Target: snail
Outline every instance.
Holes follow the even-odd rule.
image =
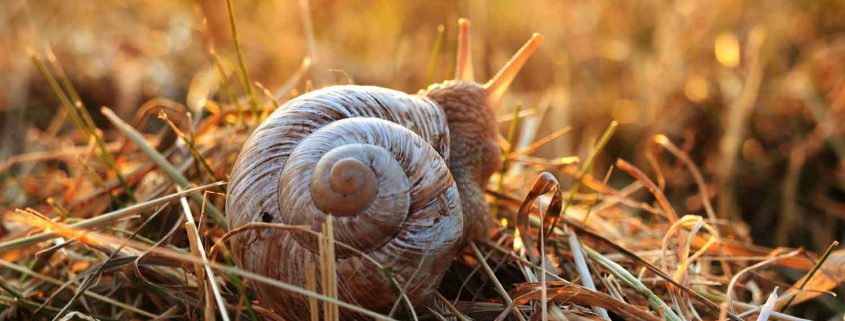
[[[308,226],[317,232],[330,215],[335,240],[350,247],[336,246],[337,293],[339,300],[386,314],[397,303],[397,296],[383,272],[363,255],[375,260],[389,270],[413,306],[428,306],[452,259],[465,241],[488,237],[491,224],[483,192],[490,176],[499,169],[501,161],[500,139],[494,111],[507,87],[542,40],[542,36],[535,34],[488,83],[481,84],[474,82],[469,48],[469,21],[462,18],[459,22],[458,49],[455,79],[432,85],[415,95],[381,87],[348,85],[327,87],[296,97],[274,111],[247,139],[234,165],[227,190],[226,217],[232,229],[256,221]],[[231,239],[232,254],[238,267],[305,288],[307,260],[318,261],[318,242],[313,234],[268,229],[241,234]],[[256,294],[263,304],[292,320],[309,320],[308,299],[304,296],[279,290],[273,286],[256,284]],[[364,317],[344,309],[342,319],[356,319]]]

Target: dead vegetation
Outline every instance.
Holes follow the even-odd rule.
[[[518,2],[397,3],[280,1],[264,3],[213,1],[40,3],[12,0],[0,12],[6,49],[0,51],[7,91],[0,93],[2,108],[0,267],[0,319],[189,319],[280,320],[276,314],[251,297],[250,284],[261,282],[307,295],[329,319],[360,308],[338,300],[331,288],[298,288],[233,267],[224,241],[232,235],[222,218],[226,177],[247,135],[268,112],[297,94],[336,83],[372,84],[412,92],[453,72],[454,22],[460,14],[474,19],[480,74],[488,75],[531,32],[543,32],[547,42],[517,80],[500,116],[506,154],[504,170],[492,178],[488,193],[499,223],[488,242],[472,244],[457,257],[439,291],[449,318],[487,320],[767,320],[824,320],[845,310],[841,299],[845,254],[835,246],[843,237],[843,114],[845,110],[844,5],[834,2],[753,2],[719,1],[557,3],[552,1]],[[389,315],[358,311],[384,320],[440,316],[402,306]],[[287,229],[294,233],[308,233],[299,227],[257,223],[244,229]],[[332,265],[330,258],[313,264]]]

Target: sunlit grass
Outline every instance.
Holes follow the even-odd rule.
[[[437,296],[444,313],[481,320],[510,317],[530,319],[606,311],[630,317],[680,319],[758,318],[759,311],[772,318],[802,317],[822,320],[838,312],[828,294],[836,292],[843,253],[827,247],[843,237],[841,210],[844,101],[843,5],[832,2],[740,2],[727,0],[662,3],[639,2],[477,1],[407,3],[386,1],[224,1],[108,2],[12,1],[0,14],[4,32],[0,68],[9,84],[0,87],[0,258],[0,317],[58,317],[69,304],[79,315],[113,319],[151,317],[269,319],[277,314],[257,300],[250,285],[261,281],[309,297],[309,309],[337,319],[350,309],[384,319],[409,317],[430,312],[401,301],[395,316],[369,311],[340,300],[333,275],[315,271],[334,266],[330,231],[322,234],[323,256],[302,276],[312,281],[301,286],[283,283],[233,267],[234,253],[224,246],[231,236],[270,230],[298,232],[300,228],[261,223],[226,233],[223,184],[248,133],[269,113],[297,95],[334,84],[378,85],[411,93],[458,74],[486,81],[497,96],[505,165],[487,188],[497,223],[491,240],[479,242],[459,253]],[[543,171],[560,181],[562,214],[557,228],[544,229],[545,209],[555,198],[542,194],[524,214],[530,224],[518,223],[518,211],[533,182]],[[157,98],[190,107],[187,125],[179,117],[145,120],[135,112]],[[534,32],[543,34],[525,47],[536,52],[519,75],[508,71],[496,78],[499,69]],[[472,19],[473,37],[465,40],[473,68],[468,71],[456,59],[460,16]],[[402,298],[401,282],[371,257],[368,262],[379,266]],[[803,246],[807,251],[781,251],[778,246]],[[78,281],[89,273],[98,276],[85,284]],[[184,226],[187,212],[197,221]]]

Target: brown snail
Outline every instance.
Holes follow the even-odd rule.
[[[413,306],[423,306],[429,303],[453,257],[465,240],[487,237],[490,225],[488,206],[483,197],[484,185],[501,164],[500,137],[494,115],[494,107],[519,70],[543,38],[535,34],[490,82],[482,85],[473,80],[469,46],[468,21],[460,20],[456,79],[433,85],[415,95],[373,86],[333,86],[310,92],[288,102],[271,114],[248,138],[231,173],[225,213],[232,228],[260,221],[309,226],[317,232],[328,215],[332,215],[335,240],[368,255],[389,268]],[[317,242],[313,235],[272,230],[262,230],[233,237],[231,245],[236,263],[242,268],[301,287],[306,285],[306,259],[317,261]],[[374,311],[388,312],[397,301],[397,297],[382,272],[354,251],[338,246],[336,260],[339,299]],[[282,316],[295,320],[309,319],[308,299],[303,296],[281,291],[269,285],[256,284],[257,293],[263,304],[276,309]],[[362,316],[342,310],[343,319],[354,319]]]

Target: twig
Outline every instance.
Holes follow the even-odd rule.
[[[189,206],[186,199],[183,197],[179,200],[187,220],[187,221],[184,225],[188,234],[189,241],[192,249],[196,249],[195,255],[201,259],[201,266],[203,266],[207,277],[203,279],[201,271],[197,276],[201,282],[204,279],[207,281],[211,288],[211,292],[214,294],[214,298],[218,307],[221,318],[225,321],[229,321],[229,317],[226,311],[226,307],[225,302],[222,297],[212,271],[208,264],[208,259],[194,220]],[[200,286],[201,290],[205,286]]]
[[[744,140],[746,127],[749,123],[748,118],[753,110],[764,76],[765,56],[760,54],[765,37],[765,31],[760,26],[753,28],[749,36],[748,54],[752,59],[739,96],[728,107],[728,118],[719,152],[723,166],[719,171],[720,175],[718,184],[721,197],[719,204],[721,209],[717,212],[723,218],[732,218],[736,206],[732,191],[733,177],[736,170],[737,157],[741,144]]]
[[[85,228],[98,226],[130,216],[140,212],[171,201],[177,199],[186,195],[190,195],[202,190],[226,184],[221,182],[216,182],[185,190],[185,191],[169,195],[127,207],[122,209],[107,213],[69,225],[74,228]],[[47,231],[38,234],[29,236],[0,243],[0,253],[28,246],[33,244],[51,239],[58,236],[56,232]]]
[[[565,217],[568,209],[574,199],[575,192],[577,192],[581,185],[584,178],[592,168],[595,160],[600,152],[607,144],[615,132],[618,125],[618,121],[612,120],[609,125],[597,142],[594,147],[594,149],[587,161],[583,163],[581,170],[578,173],[576,177],[576,183],[569,189],[569,196],[564,205],[560,213],[560,216]],[[588,218],[586,215],[583,221],[584,221]]]
[[[568,239],[573,258],[575,262],[576,268],[581,278],[581,282],[584,287],[591,290],[596,291],[596,287],[586,262],[585,256],[582,250],[582,246],[575,233],[571,231],[569,231]],[[592,309],[605,320],[611,320],[606,309],[596,306],[592,306]],[[564,225],[565,232],[568,229],[568,225]]]
[[[426,88],[433,83],[434,78],[437,70],[442,44],[444,37],[445,26],[441,24],[436,27],[437,34],[435,42],[433,46],[431,56],[429,60],[428,70],[425,85]]]
[[[219,270],[242,277],[247,278],[307,297],[313,297],[319,300],[326,301],[372,318],[390,321],[397,321],[395,319],[357,305],[321,294],[313,292],[298,286],[248,271],[211,261],[204,262],[200,259],[188,254],[176,251],[172,249],[150,245],[129,239],[118,238],[113,236],[92,231],[84,231],[86,236],[102,243],[121,244],[125,242],[128,246],[131,246],[138,250],[156,254],[164,258],[168,258],[187,263],[200,263]],[[55,223],[64,229],[72,229],[71,226]],[[83,231],[76,231],[76,233],[82,233]]]
[[[487,263],[483,255],[478,248],[475,243],[471,241],[469,244],[476,258],[491,281],[494,285],[497,292],[502,298],[506,306],[511,305],[513,301],[495,275],[493,271]],[[514,309],[513,312],[516,318],[521,321],[526,321],[525,317],[518,309]],[[541,303],[545,305],[545,302]]]
[[[101,112],[119,131],[138,145],[150,158],[154,162],[168,174],[168,176],[182,188],[189,188],[191,184],[170,162],[153,147],[149,145],[142,135],[129,125],[122,120],[107,107],[102,107]],[[217,208],[213,205],[207,207],[208,212],[215,222],[225,230],[228,230],[226,222]],[[199,194],[191,194],[192,199],[199,204],[203,204],[204,200]]]
[[[835,248],[839,245],[839,241],[833,241],[816,264],[814,266],[808,273],[804,280],[797,290],[799,291],[803,289],[813,276],[828,258]],[[782,313],[784,310],[785,312],[795,298],[794,294],[787,302],[781,310]]]
[[[653,181],[649,179],[647,175],[633,165],[622,159],[618,158],[615,163],[616,167],[642,182],[646,188],[656,199],[661,208],[671,223],[675,223],[678,219],[677,214],[662,191],[655,185]]]
[[[635,277],[629,273],[626,269],[614,262],[606,258],[599,253],[589,247],[585,247],[584,250],[589,257],[609,270],[647,299],[653,311],[663,313],[665,320],[671,320],[678,321],[682,320],[670,307],[647,287],[643,284]]]
[[[801,254],[803,250],[795,250],[779,256],[770,258],[766,260],[759,262],[744,269],[735,274],[729,283],[726,293],[729,311],[733,311],[733,290],[734,286],[738,281],[740,277],[752,270],[782,259],[795,256]]]
[[[779,287],[775,287],[775,288],[770,295],[766,302],[762,308],[760,313],[756,321],[767,321],[772,313],[776,302],[778,297],[777,292]]]
[[[664,135],[656,135],[653,139],[654,142],[667,150],[683,162],[692,175],[699,189],[699,191],[705,211],[709,219],[715,222],[717,217],[710,201],[709,192],[699,169],[688,155],[683,152]],[[718,247],[720,254],[725,258],[724,249],[722,245],[720,233],[718,229],[714,229],[713,231],[718,243]],[[720,262],[723,270],[726,275],[731,276],[732,272],[730,265],[723,258]]]
[[[32,271],[25,267],[2,259],[0,259],[0,265],[7,269],[15,271],[57,286],[62,286],[64,282]],[[85,291],[83,295],[99,300],[112,305],[138,314],[150,318],[156,317],[157,315],[127,304],[99,294],[97,293]],[[72,287],[74,285],[68,285]]]
[[[442,296],[439,292],[435,291],[434,295],[435,295],[436,299],[442,303],[459,321],[469,321],[451,302]]]
[[[234,10],[232,0],[226,0],[227,6],[228,17],[239,65],[241,83],[245,90],[247,91],[250,107],[256,122],[259,122],[258,107],[257,102],[252,85],[243,54],[237,30],[234,14]]]

